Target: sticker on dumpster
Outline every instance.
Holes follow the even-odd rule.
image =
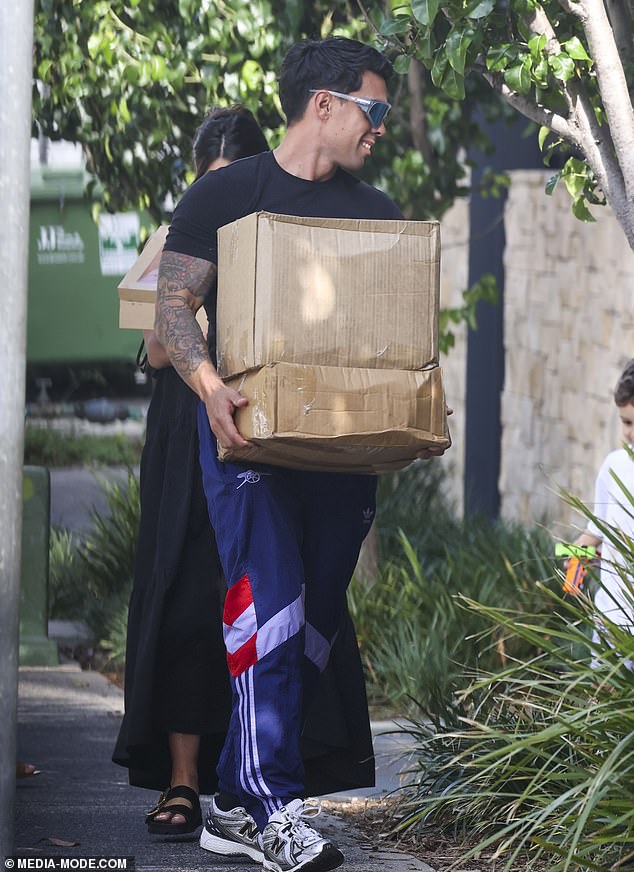
[[[61,264],[84,263],[85,259],[84,248],[84,243],[78,231],[67,231],[60,225],[40,225],[37,243],[37,264]]]
[[[127,272],[137,259],[140,233],[140,223],[138,213],[134,212],[99,214],[99,253],[101,274],[122,276]]]

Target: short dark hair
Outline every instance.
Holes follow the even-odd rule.
[[[342,37],[331,37],[326,39],[299,42],[290,49],[283,62],[279,78],[279,95],[288,126],[303,116],[310,97],[309,90],[323,88],[349,93],[360,89],[364,72],[374,72],[388,82],[393,73],[392,63],[377,50],[358,41]]]
[[[232,161],[257,154],[268,149],[268,144],[254,116],[246,107],[234,106],[226,108],[217,108],[210,111],[197,130],[193,142],[193,156],[197,179],[204,175],[213,161],[222,157]]]
[[[634,359],[631,359],[625,367],[617,383],[614,393],[614,400],[617,406],[624,406],[634,402]]]

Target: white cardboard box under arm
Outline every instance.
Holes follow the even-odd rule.
[[[169,227],[160,226],[148,239],[140,255],[118,285],[119,299],[119,327],[142,330],[153,329],[155,312],[156,290],[159,262]]]
[[[329,219],[304,218],[257,212],[218,229],[218,270],[217,347],[219,372],[224,378],[274,362],[386,369],[421,369],[437,362],[440,255],[440,229],[437,221]]]
[[[140,330],[152,330],[154,326],[157,283],[159,263],[169,228],[167,225],[162,225],[150,235],[140,255],[118,285],[119,301],[119,327]],[[205,333],[207,328],[207,320],[205,310],[201,307],[197,313],[197,320]]]
[[[445,399],[440,368],[436,366],[426,371],[385,370],[296,365],[281,363],[250,371],[226,381],[249,400],[248,406],[236,410],[235,420],[240,433],[253,444],[249,448],[230,451],[219,450],[220,459],[243,463],[263,463],[295,468],[329,471],[364,473],[388,472],[407,466],[423,448],[434,446],[446,448],[451,444],[447,423]]]

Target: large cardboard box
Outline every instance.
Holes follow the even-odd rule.
[[[338,367],[415,370],[437,362],[440,250],[440,233],[437,221],[323,219],[301,218],[258,211],[218,230],[218,369],[223,378],[275,362]]]
[[[247,448],[234,451],[219,450],[219,459],[245,463],[261,463],[316,470],[363,473],[386,472],[406,467],[421,449],[431,446],[447,448],[450,444],[441,371],[437,366],[425,371],[386,370],[316,366],[279,363],[248,372],[228,380],[228,384],[241,392],[249,401],[248,406],[236,410],[235,421],[240,433],[253,444]]]
[[[119,299],[119,327],[140,330],[152,330],[154,326],[156,294],[159,264],[169,227],[161,225],[148,239],[141,254],[118,285]],[[201,307],[197,313],[197,319],[205,335],[208,324],[205,310]]]

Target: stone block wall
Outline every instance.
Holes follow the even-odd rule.
[[[462,515],[465,441],[466,368],[467,330],[465,324],[452,327],[455,338],[455,346],[446,354],[442,355],[440,360],[448,405],[454,409],[454,413],[449,419],[452,445],[449,451],[437,462],[442,463],[447,472],[448,497],[458,513]],[[462,305],[462,293],[468,286],[469,224],[469,200],[457,200],[441,221],[441,308],[452,308]]]
[[[562,183],[550,198],[543,193],[550,171],[514,171],[505,214],[505,378],[502,402],[502,434],[500,483],[502,516],[529,524],[545,521],[555,536],[570,537],[572,528],[585,523],[559,499],[559,487],[592,504],[595,473],[606,454],[620,444],[620,427],[611,391],[625,362],[634,355],[634,256],[613,214],[606,208],[594,207],[596,223],[584,224],[571,215],[571,201]]]

